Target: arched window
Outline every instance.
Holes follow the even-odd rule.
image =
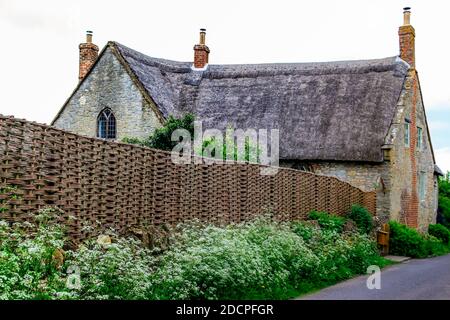
[[[116,139],[116,121],[115,117],[112,112],[109,108],[104,108],[100,113],[97,120],[97,137],[107,139]]]

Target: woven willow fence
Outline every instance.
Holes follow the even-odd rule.
[[[0,218],[11,222],[29,220],[36,211],[47,206],[56,206],[64,211],[63,219],[69,228],[71,239],[79,240],[85,237],[81,227],[82,221],[99,221],[105,226],[110,226],[120,231],[144,225],[174,224],[195,218],[215,223],[240,222],[269,211],[283,219],[304,219],[311,210],[322,210],[337,214],[345,214],[353,204],[362,204],[375,213],[376,196],[374,192],[367,193],[335,178],[317,175],[290,169],[280,169],[275,176],[260,175],[260,164],[200,164],[178,165],[172,163],[170,153],[152,149],[80,136],[47,126],[7,117],[0,116],[0,186],[16,186],[19,197],[9,202],[7,211],[0,212]],[[6,195],[0,195],[0,199],[7,200]],[[78,219],[69,219],[71,215]]]

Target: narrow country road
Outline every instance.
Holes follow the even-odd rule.
[[[366,285],[368,276],[361,276],[324,289],[312,294],[303,296],[298,299],[317,300],[413,300],[450,300],[450,255],[440,257],[417,260],[410,260],[400,264],[389,267],[381,271],[381,289],[375,289],[369,290]]]

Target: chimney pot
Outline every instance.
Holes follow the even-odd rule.
[[[404,23],[402,24],[406,25],[410,25],[411,8],[410,7],[406,7],[402,10],[404,10],[403,15],[404,13]]]
[[[86,31],[86,43],[92,43],[93,33],[92,31]]]
[[[201,45],[205,45],[206,41],[205,42],[206,34],[206,29],[202,28],[200,30],[200,43]]]

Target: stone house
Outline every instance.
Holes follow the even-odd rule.
[[[437,202],[437,175],[441,173],[436,166],[423,101],[418,73],[415,67],[415,31],[410,22],[410,8],[404,8],[404,23],[399,29],[400,54],[394,57],[370,60],[312,63],[295,63],[232,65],[209,65],[210,51],[205,42],[205,30],[201,28],[199,44],[194,46],[194,62],[179,62],[149,57],[115,42],[109,42],[101,52],[92,41],[92,33],[88,32],[86,43],[80,44],[80,62],[79,83],[52,122],[53,126],[80,134],[108,139],[121,139],[125,137],[146,137],[163,124],[169,115],[179,116],[188,112],[203,121],[203,127],[224,129],[231,124],[234,128],[280,129],[280,165],[337,177],[367,191],[377,190],[377,215],[384,221],[394,219],[424,231],[436,220]]]

